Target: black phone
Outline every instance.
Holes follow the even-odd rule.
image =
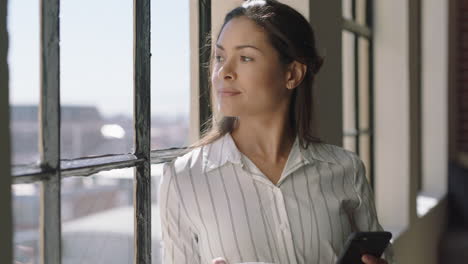
[[[380,258],[390,242],[392,235],[390,232],[382,231],[375,232],[357,232],[351,233],[346,242],[340,255],[338,259],[337,264],[363,264],[361,259],[363,255],[368,254]]]

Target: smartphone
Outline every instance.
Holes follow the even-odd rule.
[[[377,232],[355,232],[351,234],[348,238],[338,259],[337,264],[364,264],[361,260],[362,256],[366,254],[372,255],[378,258],[380,258],[390,242],[392,235],[390,232],[382,231]]]

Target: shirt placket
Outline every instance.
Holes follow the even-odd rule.
[[[281,244],[286,243],[283,245],[284,249],[287,253],[289,263],[293,264],[297,264],[297,260],[295,254],[294,246],[293,241],[292,234],[286,209],[286,205],[284,199],[281,189],[277,187],[273,187],[273,193],[275,197],[277,210],[279,215],[278,224],[277,228],[278,228],[277,236],[279,241],[281,241]]]

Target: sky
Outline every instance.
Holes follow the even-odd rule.
[[[133,26],[133,0],[61,0],[60,12],[61,100],[62,105],[77,105],[96,106],[103,115],[108,117],[121,114],[133,116]],[[151,106],[153,115],[189,115],[189,55],[189,0],[177,1],[151,0],[151,84],[152,102]],[[40,74],[39,58],[40,54],[39,35],[39,0],[10,0],[8,4],[8,12],[9,50],[8,59],[10,71],[10,104],[39,104]]]

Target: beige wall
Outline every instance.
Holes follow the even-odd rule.
[[[422,87],[422,162],[423,188],[424,193],[437,197],[443,196],[447,191],[448,155],[448,64],[448,42],[449,38],[448,31],[448,2],[437,0],[423,0],[422,5]]]
[[[375,182],[376,202],[378,214],[384,227],[391,230],[400,231],[406,228],[410,223],[410,217],[412,210],[411,203],[415,203],[415,197],[411,191],[410,172],[410,146],[409,93],[410,89],[409,80],[409,64],[408,11],[408,0],[394,0],[392,1],[377,1],[374,9],[375,21],[374,52],[375,84],[375,173]]]

